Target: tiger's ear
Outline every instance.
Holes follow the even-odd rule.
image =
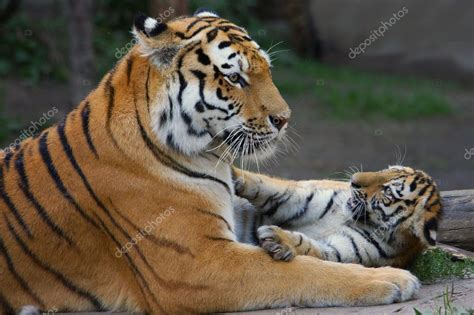
[[[418,204],[415,211],[419,213],[421,221],[419,225],[415,234],[423,243],[433,246],[436,244],[436,240],[438,228],[438,223],[441,218],[442,212],[442,205],[440,201],[441,199],[438,192],[435,192],[432,199],[428,200],[425,198],[420,202]]]
[[[219,16],[215,11],[205,8],[202,7],[202,8],[197,9],[194,14],[195,17],[216,17],[218,18]]]
[[[160,68],[168,68],[173,62],[174,58],[178,53],[181,47],[179,40],[176,36],[174,31],[164,22],[160,22],[153,18],[149,17],[142,13],[136,15],[134,22],[133,33],[138,44],[144,56],[149,57],[153,64]]]

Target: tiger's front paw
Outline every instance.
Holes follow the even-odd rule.
[[[296,255],[296,251],[292,245],[291,241],[288,234],[289,232],[282,229],[276,226],[261,226],[257,231],[258,238],[260,246],[275,260],[291,261]]]

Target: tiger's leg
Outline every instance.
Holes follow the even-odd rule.
[[[329,251],[324,251],[325,248],[318,242],[301,233],[285,230],[279,227],[266,225],[259,227],[257,233],[260,246],[275,260],[291,261],[298,255],[305,255],[327,260],[338,261],[335,259],[327,259],[332,257]]]
[[[328,212],[328,205],[333,205],[339,199],[344,200],[345,196],[349,193],[349,184],[343,182],[323,180],[297,181],[279,179],[259,174],[243,171],[234,167],[233,172],[236,194],[239,196],[248,200],[258,209],[259,213],[265,215],[274,219],[271,224],[279,225],[283,222],[291,220],[297,215],[310,209],[313,216],[321,218]]]
[[[299,256],[289,263],[283,263],[272,259],[261,248],[235,242],[216,241],[214,245],[209,247],[202,256],[213,258],[203,260],[200,264],[195,266],[200,272],[192,273],[194,282],[206,284],[208,289],[193,293],[192,297],[183,300],[182,303],[189,303],[189,307],[194,312],[218,312],[257,309],[272,307],[283,307],[291,305],[312,307],[323,306],[339,306],[384,304],[407,300],[411,298],[419,286],[418,280],[407,271],[391,268],[385,268],[373,269],[354,264],[343,264],[315,259],[313,257]]]

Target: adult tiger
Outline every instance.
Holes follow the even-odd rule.
[[[134,33],[139,42],[63,122],[42,132],[36,139],[29,139],[2,161],[0,179],[0,266],[2,273],[0,284],[0,306],[2,314],[12,314],[23,305],[33,305],[42,310],[75,311],[111,310],[116,311],[142,311],[154,314],[172,314],[232,311],[296,304],[310,306],[333,305],[363,305],[395,302],[411,298],[418,287],[418,280],[406,271],[391,268],[367,269],[361,266],[320,261],[310,257],[298,257],[289,265],[272,260],[260,247],[238,243],[234,233],[232,172],[229,163],[217,163],[220,156],[228,152],[266,152],[274,147],[285,128],[290,111],[272,82],[268,57],[243,29],[211,13],[201,12],[192,17],[182,17],[162,25],[152,18],[140,15],[135,20]]]
[[[327,260],[349,263],[358,263],[368,266],[387,266],[406,267],[427,247],[435,244],[438,221],[442,211],[441,198],[434,180],[423,171],[401,166],[393,166],[382,171],[354,173],[349,183],[342,183],[340,188],[327,188],[321,185],[321,181],[299,182],[288,188],[288,181],[273,185],[265,186],[258,182],[252,186],[252,173],[246,179],[246,185],[237,194],[248,197],[257,208],[245,208],[245,201],[240,201],[236,209],[240,215],[236,217],[242,222],[245,216],[247,224],[239,238],[245,241],[257,241],[274,259],[290,261],[297,255],[308,255]],[[272,197],[266,199],[259,197],[261,190],[266,190]],[[250,235],[253,231],[256,236]]]

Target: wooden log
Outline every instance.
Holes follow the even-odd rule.
[[[470,190],[446,191],[441,193],[444,210],[438,233],[437,241],[467,250],[474,251],[474,189]]]

